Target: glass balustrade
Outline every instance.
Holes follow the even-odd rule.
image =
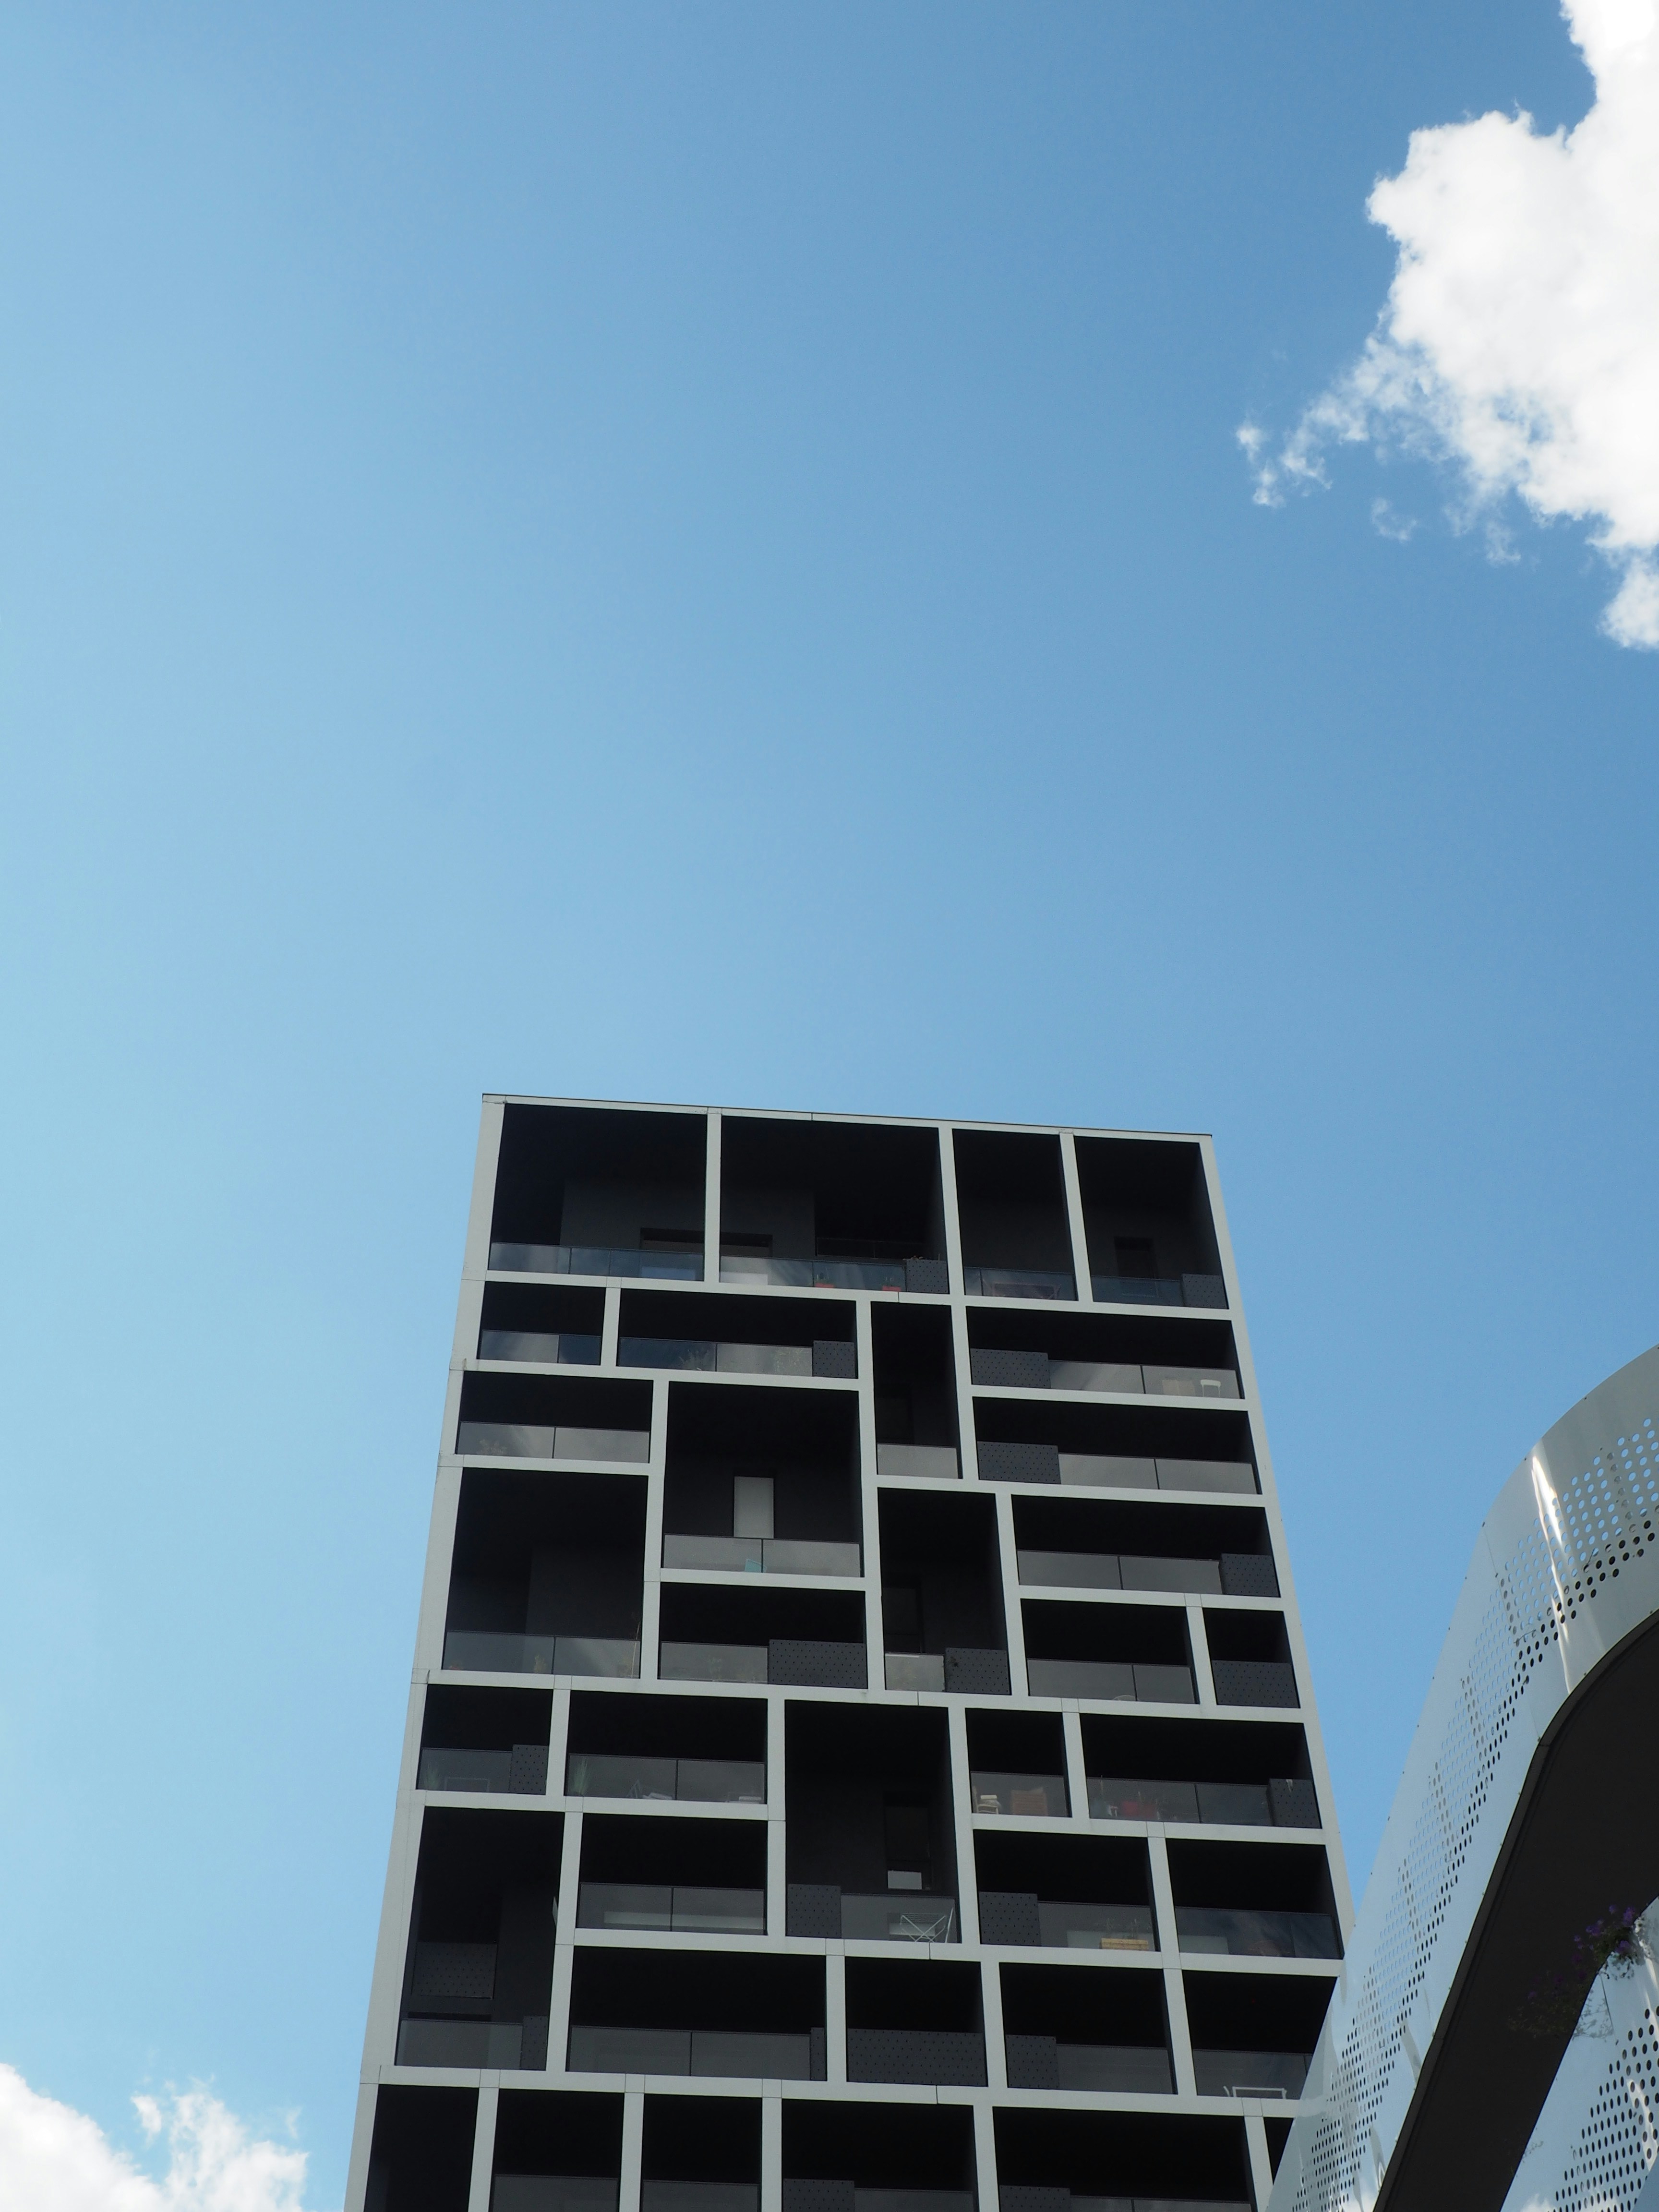
[[[1036,1906],[1043,1947],[1151,1952],[1156,1948],[1153,1915],[1150,1905],[1096,1904],[1041,1900]]]
[[[862,1569],[859,1544],[795,1539],[689,1536],[665,1534],[662,1562],[665,1569],[714,1571],[846,1578],[859,1577]]]
[[[601,1428],[462,1420],[458,1424],[456,1449],[462,1455],[572,1460],[641,1464],[649,1460],[649,1432]]]
[[[495,1632],[451,1631],[446,1634],[443,1664],[447,1670],[592,1676],[617,1679],[638,1677],[641,1647],[635,1639],[540,1636]]]
[[[1179,1947],[1183,1953],[1288,1958],[1333,1959],[1340,1956],[1334,1922],[1326,1915],[1315,1912],[1176,1906]]]
[[[843,1893],[841,1899],[842,1938],[850,1941],[951,1942],[956,1936],[956,1901],[954,1898],[908,1893],[897,1893],[854,1894]]]
[[[416,1785],[422,1790],[480,1793],[507,1793],[510,1789],[514,1753],[508,1749],[459,1750],[432,1747],[421,1750]]]
[[[1173,2087],[1168,2052],[1164,2047],[1060,2043],[1056,2046],[1057,2085],[1060,2090],[1133,2094],[1170,2094]]]
[[[888,1691],[943,1691],[945,1687],[945,1662],[942,1654],[924,1654],[888,1653],[884,1655],[884,1681]]]
[[[763,1890],[718,1887],[583,1882],[579,1892],[577,1923],[578,1928],[627,1930],[765,1933],[765,1895]]]
[[[1293,2100],[1299,2098],[1306,2081],[1309,2062],[1307,2055],[1286,2052],[1194,2050],[1193,2055],[1198,2094],[1244,2099]]]
[[[535,1364],[598,1364],[600,1358],[600,1338],[596,1334],[565,1332],[556,1334],[483,1329],[479,1335],[478,1357],[481,1360]]]
[[[568,2066],[571,2071],[804,2080],[812,2078],[811,2037],[805,2034],[706,2031],[652,2027],[573,2026],[569,2033]]]
[[[569,1796],[761,1805],[766,1799],[765,1768],[763,1763],[720,1759],[655,1758],[633,1754],[572,1753],[568,1759],[566,1788]]]
[[[489,2212],[617,2212],[619,2185],[617,2179],[598,2176],[495,2173],[493,2181]]]
[[[659,1648],[659,1679],[765,1684],[768,1677],[768,1647],[736,1644],[665,1641]]]
[[[411,2067],[515,2068],[521,2064],[526,2023],[416,2017],[402,2021],[398,2039],[397,2063]],[[544,2041],[546,2023],[543,2021],[541,2033]]]
[[[757,2183],[645,2179],[641,2186],[641,2212],[759,2212],[759,2186]],[[502,2207],[492,2206],[491,2212],[502,2212]]]
[[[1071,1697],[1105,1702],[1134,1701],[1186,1705],[1196,1703],[1191,1672],[1186,1666],[1125,1662],[1041,1658],[1027,1656],[1026,1668],[1030,1693],[1034,1696]]]
[[[968,1295],[987,1297],[1073,1301],[1076,1298],[1075,1279],[1068,1271],[980,1266],[964,1268],[964,1285]]]
[[[1066,1818],[1069,1810],[1066,1783],[1062,1776],[975,1771],[969,1776],[974,1814]]]
[[[789,1288],[810,1288],[941,1293],[949,1289],[946,1262],[920,1255],[896,1256],[817,1255],[811,1258],[783,1256],[732,1249],[720,1252],[720,1281]]]
[[[1096,1819],[1255,1826],[1274,1825],[1267,1784],[1211,1783],[1092,1777],[1088,1781],[1090,1816]]]
[[[890,1479],[960,1480],[960,1467],[955,1446],[921,1445],[878,1443],[877,1448],[878,1474]]]
[[[491,1271],[671,1280],[702,1280],[703,1273],[702,1249],[649,1250],[492,1242],[488,1265]]]
[[[1092,1296],[1097,1302],[1129,1304],[1182,1305],[1186,1304],[1181,1278],[1140,1277],[1097,1273],[1091,1277]]]

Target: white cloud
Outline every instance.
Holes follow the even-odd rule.
[[[1601,626],[1617,643],[1659,648],[1659,8],[1655,0],[1564,0],[1563,13],[1595,82],[1595,102],[1575,129],[1541,135],[1527,113],[1488,115],[1413,133],[1404,169],[1375,186],[1367,210],[1400,247],[1395,275],[1376,329],[1354,365],[1312,404],[1276,451],[1255,422],[1238,433],[1263,504],[1327,480],[1326,456],[1333,447],[1364,441],[1451,464],[1460,481],[1454,519],[1467,526],[1516,494],[1539,520],[1577,520],[1623,577]]]
[[[0,2203],[7,2212],[301,2212],[307,2159],[304,2151],[254,2137],[225,2106],[204,2089],[134,2100],[145,2135],[167,2152],[166,2172],[153,2177],[109,2142],[92,2118],[33,2090],[14,2069],[0,2063]]]

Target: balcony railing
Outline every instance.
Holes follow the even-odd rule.
[[[568,2066],[570,2071],[803,2080],[824,2078],[823,2030],[799,2034],[634,2027],[589,2026],[573,2023],[569,2031]]]
[[[495,1242],[489,1248],[489,1267],[491,1271],[544,1274],[562,1274],[669,1280],[702,1280],[703,1271],[702,1249],[647,1250]]]
[[[1069,1814],[1067,1791],[1063,1776],[975,1770],[969,1774],[973,1814],[1065,1818]]]
[[[970,1376],[978,1387],[1237,1401],[1240,1395],[1237,1372],[1225,1367],[1116,1363],[1055,1359],[1044,1353],[988,1347],[970,1349]]]
[[[481,1360],[532,1364],[599,1364],[602,1346],[599,1334],[564,1332],[556,1334],[483,1329],[479,1335],[478,1357]]]
[[[1157,1591],[1275,1598],[1279,1595],[1273,1561],[1267,1554],[1228,1553],[1210,1559],[1020,1550],[1018,1554],[1018,1579],[1023,1586]]]
[[[1198,2094],[1245,2099],[1292,2100],[1299,2098],[1305,2082],[1310,2060],[1307,2055],[1288,2052],[1194,2050],[1193,2055]]]
[[[988,1945],[1152,1952],[1156,1948],[1153,1914],[1149,1905],[1086,1903],[1041,1899],[1033,1893],[981,1892],[979,1897],[981,1940]]]
[[[1300,1703],[1293,1666],[1288,1662],[1220,1659],[1212,1659],[1212,1671],[1218,1704],[1294,1709]]]
[[[691,1372],[781,1376],[802,1379],[856,1379],[856,1346],[851,1340],[817,1340],[806,1345],[752,1344],[690,1339],[629,1336],[619,1339],[618,1365]]]
[[[866,1894],[846,1893],[835,1884],[789,1884],[787,1893],[787,1932],[790,1936],[867,1942],[947,1942],[957,1939],[955,1897],[906,1890]]]
[[[1052,1443],[984,1438],[977,1445],[978,1470],[981,1480],[1113,1489],[1157,1490],[1254,1496],[1258,1492],[1254,1468],[1245,1462],[1065,1453]]]
[[[1075,1279],[1070,1271],[986,1266],[964,1267],[964,1285],[968,1295],[990,1298],[1029,1299],[1073,1302],[1077,1295]]]
[[[837,1577],[857,1577],[862,1571],[860,1544],[795,1539],[694,1536],[664,1534],[662,1562],[665,1568]]]
[[[1253,1826],[1317,1827],[1321,1825],[1314,1784],[1306,1779],[1276,1778],[1262,1783],[1182,1781],[1089,1776],[1089,1816],[1102,1820]]]
[[[672,1802],[763,1804],[767,1799],[764,1763],[721,1759],[655,1758],[630,1754],[572,1753],[568,1759],[566,1788],[568,1796]]]
[[[546,2017],[515,2022],[434,2017],[408,2017],[400,2023],[396,2062],[404,2066],[540,2069],[545,2067],[549,2022]]]
[[[530,1635],[493,1632],[450,1631],[446,1634],[443,1662],[445,1670],[626,1678],[636,1678],[639,1673],[640,1647],[637,1639]]]
[[[720,1281],[781,1287],[903,1291],[940,1294],[949,1291],[948,1266],[944,1260],[925,1257],[849,1257],[820,1255],[809,1258],[789,1258],[736,1249],[721,1250]]]
[[[490,2212],[617,2212],[619,2185],[617,2179],[607,2177],[498,2173],[493,2179]]]
[[[759,2183],[674,2179],[646,2178],[641,2184],[641,2212],[759,2212]],[[509,2212],[497,2202],[492,2204],[491,2212]]]
[[[1334,1924],[1328,1915],[1314,1912],[1176,1906],[1179,1950],[1188,1954],[1334,1960],[1340,1955]]]
[[[577,1926],[583,1929],[765,1934],[765,1891],[721,1887],[583,1882],[579,1889]]]
[[[1010,1695],[1012,1686],[1006,1651],[997,1648],[949,1647],[942,1653],[884,1653],[884,1686],[890,1691],[945,1691],[970,1695]]]
[[[1143,1305],[1184,1306],[1215,1310],[1227,1307],[1224,1281],[1220,1275],[1193,1273],[1163,1278],[1097,1273],[1091,1277],[1092,1294],[1097,1303]]]
[[[456,1449],[459,1455],[642,1464],[649,1460],[650,1432],[591,1427],[514,1424],[462,1419],[458,1425]],[[640,1390],[647,1386],[629,1386]]]
[[[890,1479],[960,1480],[960,1464],[955,1446],[923,1445],[878,1443],[877,1446],[877,1470],[879,1476]]]
[[[987,2080],[983,2036],[980,2032],[934,2029],[862,2028],[849,2027],[847,2032],[847,2069],[848,2081],[983,2087]]]
[[[544,1795],[547,1787],[548,1746],[544,1744],[516,1745],[509,1748],[465,1749],[425,1747],[420,1752],[416,1786],[422,1790],[457,1792]]]
[[[1113,2092],[1133,2094],[1170,2094],[1173,2087],[1168,2051],[1164,2047],[1070,2043],[1049,2036],[1008,2034],[1005,2039],[1008,2082],[1011,2088]]]
[[[1027,1656],[1026,1668],[1029,1691],[1032,1696],[1069,1697],[1109,1702],[1129,1701],[1190,1705],[1196,1703],[1192,1674],[1185,1665],[1067,1659],[1046,1659]]]
[[[866,1686],[865,1645],[812,1639],[775,1639],[763,1645],[664,1641],[659,1650],[659,1679],[720,1682],[768,1683],[776,1686],[861,1689]]]

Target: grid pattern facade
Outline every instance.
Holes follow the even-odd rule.
[[[1206,1139],[1114,1133],[490,1099],[485,1106],[348,2203],[356,2212],[1156,2212],[1265,2204],[1352,1919],[1224,1216]]]

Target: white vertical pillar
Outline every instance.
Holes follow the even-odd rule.
[[[707,1115],[706,1186],[705,1189],[703,1279],[706,1284],[720,1282],[721,1158],[721,1114],[716,1109]]]
[[[760,2212],[781,2212],[782,2194],[781,2092],[769,2087],[762,2100],[761,2121]]]
[[[600,1363],[603,1367],[613,1368],[617,1364],[619,1334],[621,1291],[617,1285],[611,1285],[605,1290],[600,1344]]]
[[[1073,1269],[1077,1297],[1084,1303],[1092,1302],[1091,1261],[1088,1246],[1073,1133],[1069,1130],[1060,1133],[1060,1148],[1066,1205],[1073,1257]]]
[[[1061,1715],[1066,1765],[1066,1774],[1072,1819],[1086,1822],[1089,1816],[1086,1760],[1082,1735],[1080,1711],[1075,1702],[1068,1701]]]
[[[494,2073],[486,2073],[481,2081],[477,2101],[471,2172],[467,2212],[489,2212],[495,2136],[499,2100],[499,2079]]]
[[[999,2212],[999,2186],[995,2151],[994,2110],[988,2101],[975,2100],[974,2118],[978,2212]]]
[[[847,2079],[845,1962],[844,1947],[839,1941],[832,1941],[826,1945],[825,1977],[826,2080],[831,2085],[845,2085]]]
[[[998,1486],[994,1499],[1007,1650],[1012,1694],[1017,1698],[1026,1695],[1025,1655],[1012,1497],[1006,1486]]]
[[[1266,2136],[1265,2119],[1259,2112],[1246,2114],[1245,2124],[1253,2191],[1256,2212],[1266,2212],[1273,2191],[1273,2166]]]
[[[1194,1601],[1186,1606],[1188,1635],[1197,1701],[1201,1707],[1213,1708],[1217,1702],[1204,1622],[1204,1608],[1200,1602]]]
[[[965,1708],[953,1698],[946,1707],[951,1776],[951,1802],[953,1820],[958,1916],[962,1942],[973,1945],[980,1941],[977,1910],[977,1879],[971,1811],[972,1796]]]
[[[1160,1953],[1165,1962],[1164,1968],[1171,2060],[1176,2093],[1182,2095],[1196,2095],[1195,2077],[1184,2002],[1184,1989],[1178,1959],[1178,1937],[1163,1825],[1152,1823],[1148,1831],[1147,1849]]]
[[[624,2093],[618,2203],[618,2212],[639,2212],[641,2176],[644,2094],[642,2088],[633,2085],[640,2077],[625,2077],[629,2083]]]

